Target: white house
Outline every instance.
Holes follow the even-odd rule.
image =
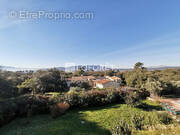
[[[111,76],[106,76],[106,78],[112,81],[116,82],[121,83],[121,78],[115,76],[109,77]]]
[[[111,81],[107,79],[102,79],[104,80],[99,80],[95,81],[95,87],[100,89],[113,87],[114,86],[114,82]]]

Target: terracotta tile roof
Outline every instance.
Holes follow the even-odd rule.
[[[69,78],[66,80],[73,81],[83,81],[92,80],[96,78],[93,76],[81,76],[79,77],[75,77]]]
[[[99,80],[95,81],[96,83],[101,84],[105,84],[111,81],[107,79],[102,79],[104,80]]]
[[[120,78],[115,76],[109,77],[111,76],[106,76],[106,78],[113,80],[120,80]]]
[[[116,80],[120,80],[120,78],[115,76],[109,78],[112,78],[110,79]]]

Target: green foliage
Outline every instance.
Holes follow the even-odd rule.
[[[35,80],[32,78],[30,79],[25,80],[22,84],[17,86],[19,90],[18,92],[21,94],[24,94],[29,93],[35,91],[36,87],[35,84]]]
[[[80,67],[77,72],[74,73],[74,76],[79,76],[84,75],[85,72],[83,67]]]
[[[79,69],[78,73],[73,74],[79,76],[84,75],[103,76],[108,75],[110,76],[115,75],[120,77],[123,85],[127,85],[128,86],[133,87],[142,92],[144,91],[144,93],[151,92],[151,94],[155,94],[160,96],[169,95],[173,95],[180,96],[180,82],[179,84],[180,76],[180,70],[178,69],[167,69],[163,70],[149,71],[144,67],[143,68],[143,63],[139,62],[135,64],[133,71],[122,72],[111,70],[94,72],[96,71],[84,71],[83,67]],[[50,92],[59,92],[66,91],[68,90],[67,85],[65,79],[69,77],[72,77],[74,75],[71,73],[67,73],[54,69],[50,69],[52,70],[44,71],[38,71],[34,73],[32,72],[18,72],[0,71],[0,96],[4,98],[18,96],[18,94],[23,94],[31,92],[41,93]],[[89,85],[85,82],[83,83],[78,84],[78,86],[72,86],[75,87],[79,87],[87,89],[90,89]]]
[[[142,69],[144,64],[140,62],[137,62],[134,66],[134,68],[135,70],[141,68]]]
[[[78,106],[79,104],[79,100],[80,102],[79,97],[79,93],[76,91],[70,91],[66,94],[65,95],[65,101],[71,105],[69,106]]]
[[[54,92],[62,92],[67,90],[67,84],[65,80],[61,74],[61,72],[55,69],[50,69],[52,70],[44,71],[38,71],[35,73],[34,73],[32,78],[27,80],[17,87],[19,88],[21,92],[25,93],[27,91],[31,91],[37,93]]]
[[[153,112],[149,113],[135,112],[131,112],[131,116],[129,117],[130,121],[128,121],[125,119],[121,119],[120,122],[116,123],[112,131],[113,131],[114,135],[116,133],[117,135],[126,134],[124,135],[131,133],[135,133],[135,131],[139,131],[146,130],[150,128],[162,125],[166,125],[173,124],[173,121],[167,113],[159,113]]]
[[[144,66],[143,68],[143,63],[139,62],[135,64],[134,69],[133,71],[128,71],[124,73],[123,72],[122,78],[125,78],[126,85],[132,87],[136,88],[141,91],[148,92],[153,96],[155,95],[157,96],[170,95],[168,94],[180,95],[180,86],[175,84],[180,80],[180,70],[178,69],[167,69],[160,71],[148,71]]]
[[[140,115],[134,114],[132,117],[132,121],[133,127],[137,130],[142,130],[144,126],[143,120],[144,121],[145,120],[145,116],[144,115]]]
[[[163,113],[158,114],[158,117],[161,123],[162,122],[164,124],[169,125],[167,124],[172,124],[173,123],[173,119],[171,117],[168,113],[165,112]]]
[[[134,90],[128,91],[130,90],[124,91],[118,90],[120,91],[114,90],[99,90],[83,91],[79,92],[72,90],[65,94],[65,101],[71,105],[71,107],[75,107],[94,106],[100,106],[111,103],[124,102],[130,105],[134,106],[138,104],[140,102],[141,98],[141,93]]]
[[[8,123],[12,120],[19,116],[26,116],[30,110],[32,115],[34,114],[38,114],[47,113],[49,111],[49,107],[50,101],[49,103],[48,98],[40,96],[33,96],[28,95],[24,96],[21,96],[19,97],[6,100],[0,102],[0,126],[1,126]]]
[[[50,115],[42,115],[32,116],[29,123],[27,125],[27,118],[18,118],[5,126],[0,128],[0,133],[3,135],[30,135],[34,134],[41,135],[55,135],[59,134],[64,135],[80,135],[80,134],[84,135],[88,134],[89,135],[111,135],[110,131],[116,127],[117,127],[119,122],[124,121],[121,123],[125,123],[133,130],[132,133],[134,135],[159,135],[163,133],[167,135],[172,135],[173,132],[179,133],[176,127],[171,129],[170,129],[159,120],[158,116],[158,112],[154,111],[155,112],[149,111],[144,111],[144,110],[128,106],[125,104],[117,104],[115,105],[107,105],[103,107],[98,107],[78,109],[69,110],[69,111],[59,118],[55,119],[56,120],[52,119]],[[136,131],[132,123],[134,115],[143,116],[144,120],[142,122],[145,127],[149,127],[154,126],[161,125],[166,128],[164,130],[156,128],[156,130],[149,131],[145,129],[146,130]],[[85,124],[82,124],[81,121],[85,121]],[[155,103],[150,103],[150,104],[157,104]],[[149,103],[149,101],[145,102]]]
[[[140,92],[136,91],[128,91],[124,96],[123,94],[123,98],[126,104],[131,106],[135,106],[139,104],[142,97],[141,96]]]
[[[85,76],[98,76],[96,77],[102,76],[100,77],[105,76],[106,73],[104,72],[106,71],[87,71],[82,74]]]
[[[170,83],[171,85],[171,89],[170,87],[171,93],[172,93],[177,96],[180,96],[180,81],[171,81]]]
[[[105,72],[105,75],[108,76],[114,76],[115,74],[116,73],[112,70],[109,70]]]
[[[41,93],[50,92],[57,92],[57,91],[61,92],[67,90],[67,85],[65,79],[64,80],[62,75],[61,77],[60,71],[59,71],[55,69],[50,69],[52,70],[45,71],[41,71],[37,72],[34,76],[36,83],[36,92],[43,92]]]
[[[166,70],[157,71],[153,71],[150,73],[154,74],[152,75],[158,77],[159,79],[165,82],[178,81],[180,80],[180,69],[164,69]]]
[[[143,87],[148,77],[147,75],[147,71],[143,69],[137,68],[139,69],[134,69],[136,70],[126,72],[124,75],[126,82],[127,86],[134,87],[134,88],[143,89]]]
[[[90,89],[91,87],[88,82],[84,81],[83,82],[81,81],[74,81],[76,82],[72,82],[70,85],[70,87],[78,87],[82,89],[84,88],[86,90]]]
[[[91,88],[91,87],[88,82],[82,82],[80,86],[82,88],[86,89],[86,90]]]
[[[87,89],[79,87],[70,87],[69,92],[74,91],[78,92],[87,91]]]
[[[126,122],[121,120],[122,121],[119,121],[116,125],[118,126],[115,126],[112,130],[112,135],[131,135],[132,133],[131,128]]]
[[[157,96],[161,96],[162,95],[162,91],[166,89],[167,89],[167,87],[166,83],[162,82],[162,81],[151,78],[148,78],[148,79],[145,85],[146,90],[147,90],[152,94],[150,95]]]
[[[4,98],[15,96],[17,94],[16,91],[18,89],[14,89],[10,81],[5,80],[4,78],[0,76],[0,95],[1,99],[2,97],[6,97]]]
[[[115,90],[108,90],[105,100],[107,101],[105,102],[112,103],[113,103],[117,101],[121,101],[122,100],[120,94],[121,96],[121,93]]]
[[[145,100],[143,101],[137,106],[135,107],[137,107],[144,110],[149,111],[153,111],[154,110],[158,111],[162,111],[163,109],[159,102],[154,102],[149,100]]]
[[[21,84],[21,83],[31,75],[30,73],[16,72],[4,71],[0,71],[0,97],[8,98],[18,96],[18,90],[17,85]]]

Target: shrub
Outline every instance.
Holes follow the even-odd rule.
[[[69,104],[64,102],[65,103],[59,103],[55,105],[53,105],[50,109],[52,118],[58,118],[56,117],[60,116],[65,113],[65,111],[69,109],[70,105]]]
[[[106,99],[105,97],[106,102],[111,103],[113,103],[120,99],[119,94],[118,96],[118,91],[112,90],[111,90],[107,91]]]
[[[123,97],[126,104],[133,106],[135,106],[140,103],[141,97],[139,92],[135,91],[127,91],[125,95]]]
[[[91,107],[104,105],[105,104],[119,102],[123,102],[123,101],[128,104],[133,105],[138,103],[140,99],[140,94],[138,92],[134,91],[126,92],[128,91],[106,90],[98,90],[84,91],[79,92],[72,90],[65,94],[65,101],[70,104],[71,107],[82,107],[87,106]]]
[[[87,99],[89,100],[86,100],[88,103],[87,102],[88,106],[100,106],[104,104],[105,104],[105,97],[107,96],[106,93],[107,95],[106,91],[99,91],[93,90],[95,91],[89,91],[85,94],[87,94]]]
[[[130,91],[129,93],[127,89],[127,91],[117,90],[98,90],[84,91],[78,92],[72,90],[64,94],[56,96],[52,98],[39,95],[31,96],[33,95],[27,95],[12,99],[6,101],[6,100],[0,102],[0,126],[5,124],[17,117],[20,116],[26,116],[30,114],[32,115],[36,114],[49,113],[49,111],[51,111],[52,117],[56,117],[60,115],[65,112],[65,110],[69,108],[69,107],[73,108],[78,107],[93,107],[100,106],[112,103],[123,102],[121,103],[125,102],[129,104],[134,104],[140,100],[138,93],[140,96],[140,93],[135,92],[137,91]],[[58,103],[62,103],[65,102],[68,104],[56,104]]]
[[[13,84],[9,81],[5,79],[3,77],[2,78],[0,73],[0,75],[0,98],[7,98],[12,97],[17,95],[17,90]]]
[[[170,117],[168,113],[162,113],[158,114],[158,120],[159,118],[162,123],[167,125],[172,123],[173,121],[171,117]]]
[[[87,90],[91,88],[90,84],[88,83],[90,82],[82,81],[75,81],[71,83],[70,86],[71,87],[78,87],[82,89]]]
[[[85,91],[85,89],[80,87],[70,87],[70,91],[77,91],[75,92]]]
[[[45,71],[38,70],[40,71],[35,72],[31,78],[26,80],[20,85],[18,85],[19,91],[19,92],[23,94],[23,93],[30,92],[38,93],[53,92],[63,92],[67,90],[68,89],[66,81],[64,78],[62,73],[56,69],[50,69]]]
[[[17,111],[17,105],[11,101],[7,102],[0,102],[0,126],[1,126],[8,123],[9,122],[13,119],[15,118],[16,114],[15,112]]]
[[[19,116],[27,116],[27,115],[30,110],[32,114],[37,114],[48,113],[49,111],[49,103],[48,98],[41,96],[35,96],[28,95],[24,96],[21,96],[17,98],[14,98],[2,101],[1,103],[0,101],[0,126],[6,124],[15,118]]]
[[[69,92],[65,94],[65,100],[69,105],[70,103],[71,108],[73,106],[78,106],[79,104],[79,93],[75,91],[69,91]]]
[[[116,125],[112,130],[112,135],[131,135],[132,134],[132,130],[130,126],[125,122],[123,121],[119,121]]]
[[[136,115],[132,116],[132,121],[133,127],[137,130],[142,130],[142,129],[144,125],[143,120],[144,122],[145,116],[144,115],[140,115],[134,114]]]

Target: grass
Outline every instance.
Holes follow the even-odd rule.
[[[159,102],[156,102],[148,100],[143,100],[145,101],[141,101],[143,102],[137,107],[147,111],[151,111],[155,110],[158,111],[162,111],[163,109]]]
[[[56,135],[108,135],[112,134],[110,132],[113,126],[115,126],[116,122],[116,121],[123,120],[130,124],[131,124],[132,118],[132,114],[135,114],[144,115],[151,119],[153,125],[155,125],[162,124],[158,118],[158,113],[155,109],[156,109],[158,108],[159,104],[153,102],[147,101],[142,102],[148,105],[154,109],[155,107],[154,111],[145,110],[141,108],[138,108],[130,107],[124,104],[110,105],[103,107],[90,108],[78,110],[71,110],[69,111],[64,115],[56,119],[52,119],[50,115],[45,115],[33,116],[30,120],[30,122],[28,122],[27,118],[19,118],[13,121],[9,124],[5,126],[0,129],[0,135]],[[150,131],[136,131],[132,134],[143,135],[159,135],[163,133],[166,135],[171,135],[174,133],[172,132],[180,133],[180,127],[175,127],[172,129],[166,129]],[[147,124],[149,123],[145,121],[143,121]],[[168,126],[164,125],[162,126],[166,127]]]
[[[152,131],[142,131],[137,133],[137,135],[180,135],[180,127],[174,127],[174,128],[160,129]]]

